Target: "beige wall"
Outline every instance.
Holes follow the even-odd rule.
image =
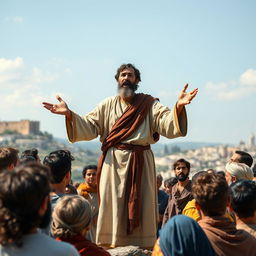
[[[40,130],[40,122],[38,121],[20,120],[22,121],[4,122],[5,121],[0,122],[0,133],[2,133],[6,131],[7,130],[16,131],[24,135],[33,134],[38,134]]]

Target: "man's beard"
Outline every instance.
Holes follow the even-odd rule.
[[[52,212],[50,200],[48,203],[47,209],[44,215],[40,217],[40,219],[39,228],[43,229],[48,227],[50,223],[51,219]]]
[[[178,180],[179,181],[183,182],[184,181],[188,178],[189,174],[188,172],[186,175],[183,173],[178,174],[180,175],[176,175],[176,177]]]
[[[118,91],[119,95],[123,97],[128,98],[134,95],[134,92],[137,90],[138,86],[137,84],[134,84],[129,81],[126,81],[122,84],[118,84]]]

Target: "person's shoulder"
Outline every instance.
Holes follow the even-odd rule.
[[[168,197],[169,199],[169,195],[165,192],[166,191],[160,190],[159,191],[160,196],[164,197]]]
[[[106,98],[102,100],[100,104],[110,104],[116,101],[118,101],[119,97],[118,95],[114,96],[111,96]]]
[[[76,251],[75,247],[68,243],[64,242],[57,241],[51,237],[41,233],[37,233],[37,238],[40,242],[48,250],[47,255],[52,255],[59,256],[64,255],[75,256],[79,255],[77,249]]]

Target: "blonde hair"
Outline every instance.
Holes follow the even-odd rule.
[[[68,238],[78,234],[85,228],[88,227],[91,221],[92,217],[91,207],[88,201],[81,196],[77,195],[72,196],[65,196],[58,200],[56,205],[52,214],[52,218],[51,231],[54,237]]]

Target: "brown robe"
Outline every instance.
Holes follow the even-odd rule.
[[[256,239],[251,235],[247,232],[243,230],[237,230],[235,224],[227,218],[220,216],[211,217],[207,216],[203,216],[201,220],[198,222],[206,234],[213,248],[217,254],[219,256],[256,256]]]
[[[193,199],[192,192],[191,194],[192,186],[191,181],[189,181],[181,193],[179,192],[178,187],[178,183],[174,185],[172,189],[172,193],[170,197],[169,198],[168,204],[165,211],[163,219],[163,225],[172,217],[176,215],[181,214],[187,203]]]

